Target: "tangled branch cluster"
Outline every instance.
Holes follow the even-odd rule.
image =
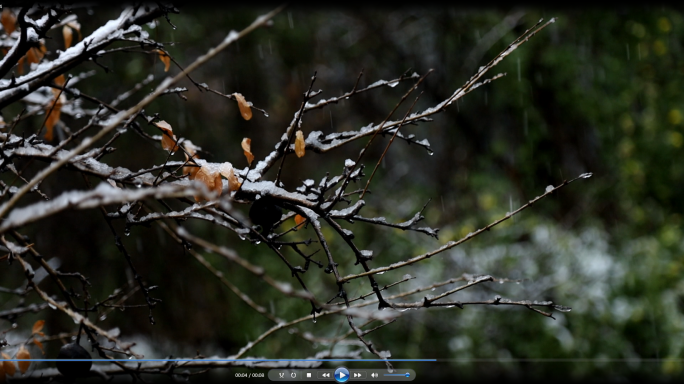
[[[405,115],[398,119],[394,114],[429,74],[406,73],[390,81],[380,80],[362,89],[358,79],[350,91],[336,97],[316,100],[322,91],[314,91],[316,73],[291,121],[269,154],[243,170],[197,158],[197,149],[188,138],[177,137],[161,115],[148,116],[143,109],[165,94],[185,97],[186,87],[173,87],[185,79],[202,91],[207,91],[237,101],[246,119],[255,107],[239,94],[225,94],[191,78],[191,72],[255,29],[270,24],[281,8],[260,17],[242,31],[230,31],[224,40],[184,68],[140,26],[178,11],[161,5],[127,8],[119,16],[53,57],[44,56],[31,64],[29,73],[16,77],[17,70],[32,49],[41,50],[42,42],[54,29],[79,27],[69,6],[54,5],[17,8],[12,31],[6,25],[1,40],[7,51],[0,64],[0,109],[21,102],[25,110],[7,121],[0,135],[0,169],[14,176],[11,182],[0,181],[0,239],[5,253],[2,274],[23,272],[27,283],[21,287],[0,287],[0,295],[31,297],[34,304],[0,309],[0,318],[14,322],[23,315],[53,308],[74,320],[100,359],[112,360],[111,364],[95,365],[92,371],[104,376],[126,374],[139,379],[143,374],[192,375],[213,368],[233,366],[262,367],[316,367],[320,361],[259,362],[241,361],[261,341],[277,332],[302,322],[332,315],[345,316],[349,332],[326,341],[309,333],[298,335],[311,342],[335,343],[354,335],[363,347],[346,357],[357,358],[365,350],[384,360],[390,370],[389,351],[379,350],[368,334],[394,321],[402,313],[397,309],[442,307],[463,309],[467,305],[518,305],[550,318],[553,310],[566,311],[570,309],[548,301],[509,300],[499,297],[483,301],[459,301],[451,298],[459,291],[502,278],[465,275],[398,294],[390,294],[390,289],[412,279],[411,275],[383,286],[376,276],[391,270],[406,269],[463,243],[508,219],[578,178],[548,188],[544,193],[496,221],[464,237],[401,262],[385,265],[355,241],[354,231],[342,228],[340,222],[361,222],[438,237],[438,229],[420,225],[422,210],[403,223],[390,223],[383,217],[364,216],[364,199],[378,166],[367,176],[363,161],[368,148],[380,136],[390,136],[385,152],[396,138],[431,152],[429,141],[401,131],[405,126],[431,122],[431,118],[477,88],[505,75],[485,76],[498,63],[551,22],[538,22],[480,69],[448,98],[426,110],[413,111],[419,96]],[[142,294],[152,324],[155,308],[160,302],[145,277],[138,273],[128,244],[115,228],[116,222],[124,222],[126,227],[157,225],[207,269],[252,309],[271,321],[274,326],[224,360],[209,359],[201,355],[175,361],[123,363],[120,356],[142,358],[118,333],[102,327],[108,313],[114,309],[136,307],[126,301]],[[64,211],[99,209],[119,251],[134,274],[135,283],[98,301],[90,297],[90,276],[58,269],[41,255],[47,251],[24,236],[21,229]],[[171,61],[178,67],[177,75],[160,80],[153,91],[126,110],[117,107],[137,90],[156,81],[151,74],[132,90],[107,101],[81,92],[77,87],[91,72],[78,72],[82,64],[125,51],[110,45],[126,41],[151,54],[159,55],[168,70]],[[353,131],[325,134],[317,131],[302,135],[305,114],[355,96],[402,82],[414,83],[383,121]],[[276,316],[244,292],[205,258],[200,249],[226,258],[285,296],[309,302],[310,312],[291,320]],[[204,220],[268,250],[288,268],[299,289],[270,275],[226,246],[209,241],[182,224],[187,220]],[[280,181],[290,155],[317,156],[353,142],[366,140],[365,146],[356,159],[347,159],[336,174],[319,180],[308,179],[295,189],[287,189]],[[118,139],[131,132],[170,151],[164,163],[132,170],[107,163],[104,158],[114,150]],[[41,190],[41,183],[59,170],[83,174],[89,188],[52,194]],[[334,297],[324,297],[308,288],[301,276],[320,271],[308,268],[313,264],[322,268],[338,288]],[[59,140],[44,140],[41,131],[27,137],[13,133],[27,118],[45,113],[45,124],[59,131]],[[332,251],[322,226],[329,226],[354,254],[356,271],[342,271],[340,256]],[[347,283],[368,280],[372,292],[351,298]],[[73,131],[60,121],[57,114],[89,119],[83,127]],[[32,335],[33,344],[68,338],[70,334],[43,335],[39,328]],[[314,238],[304,241],[287,240],[292,231],[303,228],[312,231]],[[40,368],[22,377],[53,377],[59,374],[54,368]],[[463,283],[438,295],[412,299],[416,294],[459,283]],[[15,163],[45,163],[37,173],[29,175]],[[0,345],[7,359],[31,340],[17,345]],[[242,204],[251,205],[249,220],[235,207]],[[170,161],[177,150],[185,154],[185,161]],[[84,294],[76,294],[69,281],[78,281]],[[284,229],[285,221],[296,216],[296,226]],[[264,177],[270,169],[278,169],[274,181]],[[361,309],[372,304],[385,311],[366,311]],[[310,358],[341,357],[324,352]],[[34,194],[41,201],[23,203]],[[350,185],[359,183],[366,186],[353,191]],[[242,144],[246,154],[251,155],[248,142]],[[88,177],[102,181],[91,187]],[[48,276],[53,284],[41,283]],[[380,325],[367,327],[378,320]]]

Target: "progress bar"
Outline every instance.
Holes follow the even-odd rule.
[[[191,362],[195,361],[216,362],[298,362],[302,361],[307,362],[382,362],[386,361],[395,362],[437,362],[437,359],[211,359],[189,358],[167,359],[134,359],[131,358],[127,359],[69,359],[69,361],[81,361],[104,362]],[[0,361],[7,361],[18,362],[22,361],[39,362],[52,362],[63,361],[66,359],[0,359]]]

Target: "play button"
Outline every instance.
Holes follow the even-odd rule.
[[[347,368],[343,367],[338,367],[340,368],[337,368],[334,374],[335,380],[340,383],[345,383],[349,378],[349,372]]]

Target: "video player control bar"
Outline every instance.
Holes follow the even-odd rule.
[[[395,369],[392,373],[385,369],[348,369],[345,367],[339,367],[334,369],[273,369],[268,372],[268,378],[272,381],[332,381],[340,383],[359,381],[413,381],[416,376],[416,372],[411,369]]]

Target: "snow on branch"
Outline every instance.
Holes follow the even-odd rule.
[[[36,221],[70,208],[79,209],[86,209],[113,204],[119,204],[144,199],[149,197],[157,199],[187,197],[198,195],[210,195],[198,182],[195,186],[188,186],[169,184],[162,185],[154,188],[128,189],[121,189],[102,182],[95,189],[86,191],[67,191],[50,201],[40,202],[12,210],[0,226],[0,232],[4,232],[12,228],[16,228]]]

